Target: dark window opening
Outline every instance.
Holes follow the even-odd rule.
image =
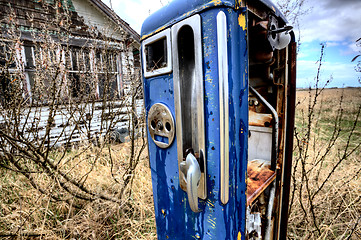
[[[49,50],[49,59],[51,66],[55,66],[57,65],[59,61],[58,62],[56,50]]]
[[[71,96],[76,99],[80,100],[88,98],[88,97],[94,93],[95,89],[95,85],[92,81],[94,80],[88,74],[80,73],[77,72],[73,73],[69,73],[68,78],[70,82]]]
[[[90,54],[89,56],[90,52],[87,50],[83,50],[82,53],[82,59],[81,57],[83,69],[81,69],[81,70],[89,72],[91,68],[90,67]]]
[[[103,61],[103,72],[110,72],[114,73],[117,72],[117,68],[116,64],[117,64],[116,60],[116,56],[117,56],[115,52],[114,52],[106,51],[103,58],[104,63]]]
[[[102,70],[103,63],[102,65],[102,55],[100,51],[97,51],[95,55],[95,61],[96,69],[94,69],[98,72],[102,72],[103,68]]]
[[[23,84],[22,84],[24,80],[23,78],[23,74],[20,73],[12,72],[6,70],[4,71],[0,71],[0,106],[4,108],[7,108],[15,105],[12,104],[17,104],[22,97],[23,95]]]
[[[29,68],[34,68],[35,64],[34,66],[34,61],[32,47],[30,46],[24,46],[25,55],[26,61],[26,67]]]
[[[105,99],[110,100],[119,97],[118,84],[118,78],[120,73],[118,68],[117,61],[118,55],[116,51],[106,50],[97,51],[95,55],[96,63],[98,85],[99,97],[101,99]]]
[[[8,103],[9,102],[11,101],[11,87],[10,82],[12,81],[10,73],[7,71],[1,71],[0,74],[0,102],[2,107],[3,105],[4,109]]]
[[[145,46],[146,59],[146,63],[147,71],[152,71],[158,69],[163,68],[167,66],[167,44],[166,37],[163,38],[158,40],[157,41]]]
[[[98,75],[99,87],[99,92],[100,98],[111,99],[112,99],[117,96],[118,96],[117,79],[117,75],[116,74],[112,74],[108,73],[110,74],[100,74]]]
[[[72,70],[74,71],[78,71],[79,69],[79,61],[78,63],[79,59],[78,61],[79,53],[79,49],[74,49],[76,48],[72,49],[71,57],[72,59],[71,58],[72,62]]]
[[[73,98],[77,98],[80,97],[80,93],[81,89],[80,82],[79,74],[77,73],[70,73],[68,79],[69,77],[71,89],[71,95]]]
[[[0,46],[0,66],[5,66],[5,65],[7,61],[6,50],[5,46]]]

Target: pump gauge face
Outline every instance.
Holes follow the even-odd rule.
[[[174,138],[175,132],[175,126],[173,117],[168,107],[160,103],[155,103],[150,109],[148,115],[148,129],[152,139],[158,147],[163,148],[168,148],[172,143]]]

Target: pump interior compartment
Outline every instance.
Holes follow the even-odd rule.
[[[274,36],[268,31],[277,28],[290,28],[283,23],[281,19],[277,19],[267,10],[262,11],[261,6],[247,6],[249,10],[248,15],[249,43],[249,125],[248,152],[247,206],[247,239],[273,239],[277,234],[278,229],[280,201],[282,197],[281,185],[282,187],[283,164],[285,144],[286,102],[288,66],[287,67],[288,47],[278,46],[272,43]],[[260,219],[257,223],[257,227],[255,227],[255,219]]]

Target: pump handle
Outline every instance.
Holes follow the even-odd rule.
[[[200,180],[201,174],[201,172],[199,164],[197,160],[193,154],[189,153],[186,158],[186,160],[180,163],[180,168],[182,172],[186,178],[188,199],[190,207],[193,212],[201,212],[198,208],[198,185]]]

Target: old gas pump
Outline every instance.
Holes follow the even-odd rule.
[[[289,182],[292,154],[295,84],[295,44],[292,29],[274,5],[269,0],[237,1],[175,0],[151,16],[143,23],[141,35],[142,43],[141,56],[150,166],[151,170],[158,239],[286,239]]]

